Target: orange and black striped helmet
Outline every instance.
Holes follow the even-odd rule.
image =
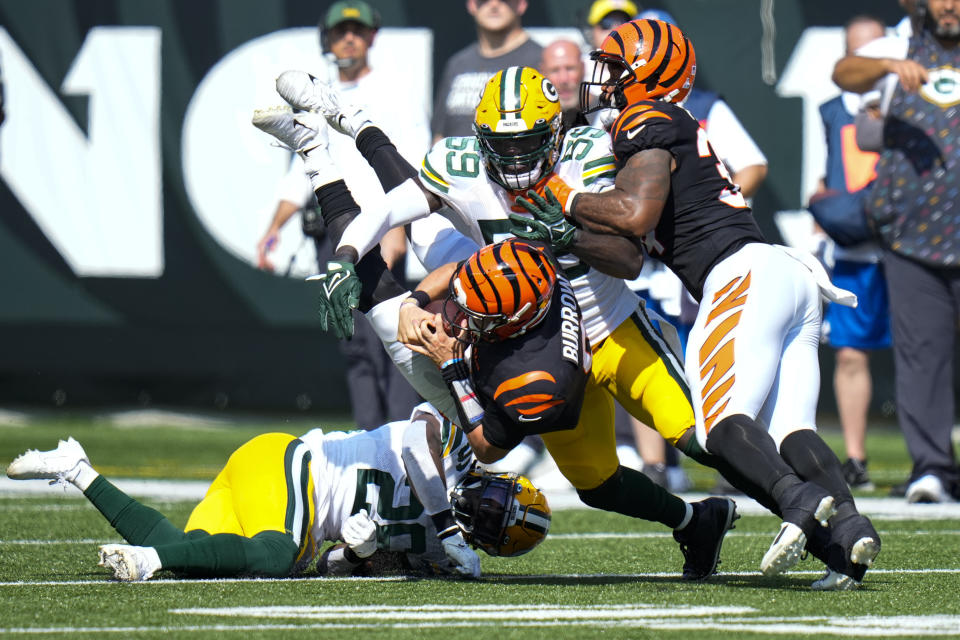
[[[608,34],[598,50],[591,52],[590,56],[595,62],[592,80],[581,83],[581,109],[586,113],[612,107],[621,110],[630,104],[643,100],[659,100],[675,103],[681,102],[693,86],[696,70],[696,57],[692,42],[674,25],[659,20],[639,19],[622,24]],[[593,88],[600,87],[599,96]]]
[[[485,246],[459,265],[451,278],[449,297],[467,320],[465,329],[470,337],[494,341],[517,336],[539,323],[547,311],[557,278],[556,268],[551,258],[543,248],[520,239],[512,238],[503,242]]]

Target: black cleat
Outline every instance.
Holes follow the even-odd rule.
[[[773,542],[761,561],[761,572],[767,576],[773,576],[787,571],[797,564],[807,543],[808,538],[812,536],[818,526],[827,527],[828,521],[836,512],[833,498],[826,490],[812,482],[803,482],[790,489],[791,493],[785,500],[788,506],[783,507],[783,522],[779,531]]]
[[[873,491],[875,486],[871,479],[867,470],[867,461],[849,458],[842,464],[842,471],[846,482],[851,490]]]
[[[691,504],[693,515],[690,523],[682,530],[674,530],[673,537],[679,544],[685,559],[682,577],[686,580],[703,580],[716,572],[723,540],[727,532],[734,528],[734,521],[739,518],[734,501],[729,498],[713,497]]]

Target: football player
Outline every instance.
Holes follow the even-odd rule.
[[[282,577],[298,574],[312,563],[323,541],[344,541],[323,553],[317,565],[321,575],[348,575],[378,551],[402,554],[413,569],[479,578],[481,565],[469,542],[494,555],[519,555],[535,547],[547,533],[551,514],[544,497],[524,478],[476,472],[475,460],[462,430],[443,418],[435,408],[424,402],[416,407],[409,420],[389,423],[371,431],[330,432],[314,429],[300,437],[275,432],[255,437],[233,453],[181,530],[159,513],[123,493],[93,468],[81,445],[71,437],[50,451],[30,450],[15,459],[5,471],[10,479],[44,479],[76,485],[129,544],[109,544],[99,547],[100,565],[109,567],[120,581],[142,581],[161,568],[205,577],[247,575]],[[498,502],[462,500],[462,494],[478,484],[518,487]],[[451,502],[451,491],[457,496],[456,513]]]
[[[457,417],[482,463],[497,461],[526,435],[541,433],[549,452],[587,505],[662,523],[672,528],[685,556],[684,577],[704,579],[715,571],[723,538],[737,516],[732,500],[716,497],[690,505],[656,485],[640,472],[618,465],[612,421],[589,419],[594,407],[587,399],[604,393],[590,377],[592,355],[580,324],[580,311],[571,284],[535,246],[516,240],[482,248],[465,262],[451,263],[432,272],[412,295],[400,287],[398,296],[388,291],[389,278],[374,250],[356,264],[335,266],[319,278],[328,295],[353,279],[362,285],[354,304],[368,315],[395,362],[423,396],[440,407],[455,405],[444,414]],[[254,123],[303,155],[333,242],[361,216],[324,147],[325,125],[320,114],[304,112],[296,116],[275,110],[255,115]],[[469,323],[463,328],[474,337],[469,354],[441,353],[455,342],[442,328],[443,322],[419,308],[443,297],[451,286],[460,291],[452,297]],[[474,251],[479,244],[448,227],[443,241],[430,246],[445,256],[458,256],[471,245]],[[440,368],[406,348],[400,338],[436,349],[429,355]],[[503,286],[483,293],[481,279],[502,278]],[[322,316],[348,311],[351,305],[321,308]],[[518,284],[533,279],[539,285],[528,290]],[[388,168],[401,175],[403,165],[388,163]],[[445,384],[448,399],[436,397]],[[376,130],[384,142],[380,149],[393,146]]]
[[[829,523],[832,543],[842,548],[842,559],[828,562],[828,573],[813,588],[844,589],[856,587],[880,549],[880,539],[869,520],[858,513],[835,455],[816,433],[815,416],[819,384],[817,351],[821,316],[820,295],[842,304],[855,304],[855,296],[831,286],[821,266],[807,256],[766,242],[745,202],[712,150],[704,131],[690,114],[677,105],[692,87],[696,68],[694,47],[676,26],[655,20],[634,20],[614,29],[591,56],[596,63],[593,81],[582,84],[581,107],[586,112],[612,107],[620,112],[612,127],[613,149],[618,171],[614,189],[598,194],[585,191],[555,175],[549,179],[547,199],[533,193],[524,206],[536,215],[551,219],[561,212],[574,224],[618,239],[611,251],[626,237],[672,268],[701,306],[688,343],[685,367],[693,396],[698,441],[710,452],[719,455],[775,499],[784,522],[760,565],[767,576],[785,571],[798,561],[807,539]],[[590,97],[593,87],[600,87],[599,98]]]

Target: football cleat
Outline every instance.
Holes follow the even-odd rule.
[[[276,106],[271,108],[254,110],[252,124],[260,130],[273,136],[285,147],[295,152],[307,153],[319,147],[328,145],[328,141],[325,124],[319,115],[305,112],[296,114],[289,106]]]
[[[306,72],[291,70],[283,73],[276,79],[276,89],[280,96],[295,109],[316,112],[322,115],[333,129],[345,135],[356,138],[363,129],[373,125],[362,108],[356,105],[342,105],[339,93],[332,87]]]
[[[811,532],[818,525],[826,527],[830,518],[836,513],[833,496],[824,495],[824,490],[811,483],[804,483],[800,488],[797,498],[809,502],[810,498],[818,500],[813,508],[794,507],[784,512],[784,521],[776,537],[761,561],[761,572],[768,577],[787,571],[795,566],[800,559],[807,542],[807,534],[804,529]]]
[[[145,581],[152,577],[155,571],[162,567],[156,550],[151,547],[145,547],[117,544],[108,544],[99,547],[99,566],[108,567],[114,572],[114,578],[121,581]]]
[[[828,569],[823,577],[811,584],[811,589],[818,591],[839,591],[854,590],[860,587],[860,583],[849,576],[843,574],[832,569]]]
[[[80,443],[71,437],[66,440],[60,440],[56,449],[47,451],[29,450],[14,459],[6,469],[7,476],[13,479],[45,479],[57,481],[74,469],[81,461],[89,464],[89,460]]]
[[[695,514],[686,528],[673,531],[674,539],[678,542],[685,559],[682,577],[687,580],[703,580],[716,572],[723,540],[727,532],[734,528],[733,522],[739,518],[734,501],[725,497],[713,497],[691,504]]]

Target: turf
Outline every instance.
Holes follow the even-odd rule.
[[[0,636],[59,637],[66,635],[149,638],[191,638],[302,637],[304,633],[331,638],[498,637],[642,638],[799,637],[960,637],[960,519],[874,520],[883,538],[883,551],[859,592],[816,593],[808,586],[823,570],[812,557],[784,577],[764,579],[756,568],[778,525],[773,517],[744,515],[724,544],[720,574],[700,584],[679,580],[682,555],[664,528],[591,509],[556,510],[549,538],[529,555],[512,559],[482,558],[484,577],[478,581],[400,578],[335,580],[306,576],[295,580],[183,581],[164,571],[145,584],[114,583],[96,563],[96,545],[120,539],[85,500],[61,494],[50,497],[0,495]],[[23,428],[0,428],[0,466],[27,447],[47,448],[68,431],[82,441],[95,465],[123,470],[123,476],[212,477],[233,448],[255,433],[284,426],[184,429],[154,428],[122,429],[92,421],[88,424],[41,424]],[[898,482],[909,468],[894,432],[871,435],[871,451],[891,453],[874,457],[877,468]],[[193,503],[146,501],[182,525]],[[711,475],[690,469],[699,485],[713,481]],[[309,425],[292,424],[289,432],[304,432]]]

